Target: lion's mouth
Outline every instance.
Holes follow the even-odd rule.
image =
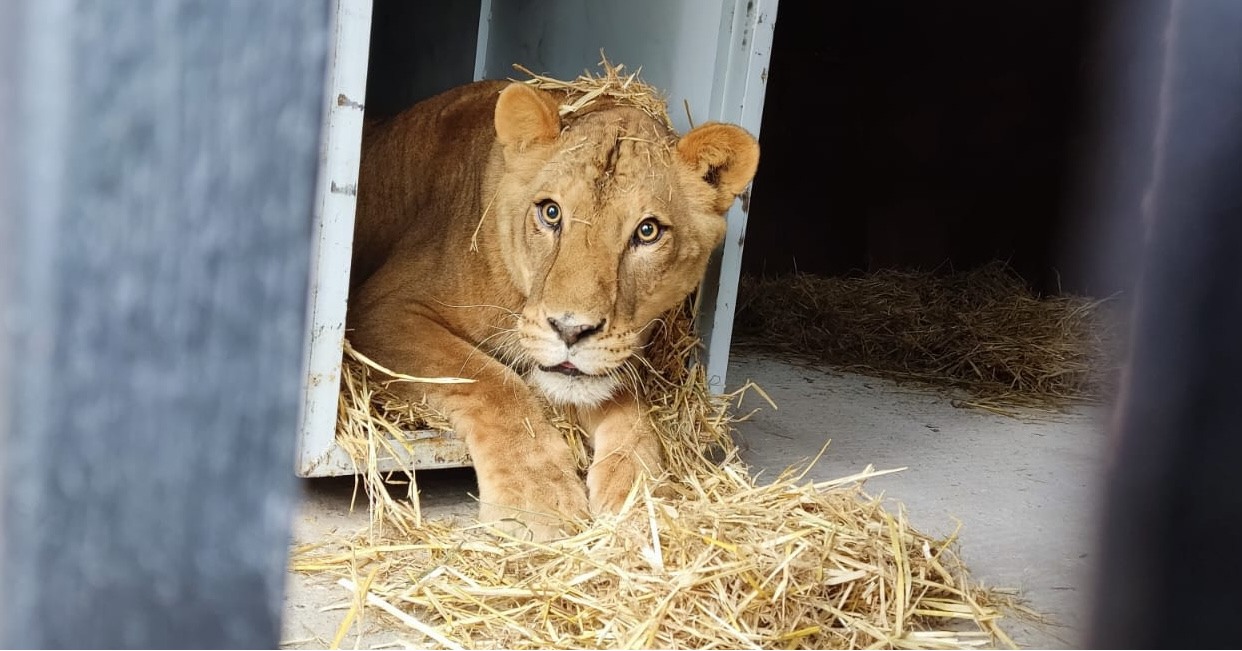
[[[564,362],[554,366],[539,366],[540,370],[551,373],[556,373],[572,377],[578,377],[588,375],[579,369],[573,364],[569,362]]]

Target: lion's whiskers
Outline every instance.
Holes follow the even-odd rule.
[[[501,353],[507,352],[506,348],[516,346],[516,343],[512,336],[518,334],[517,328],[504,328],[497,326],[490,326],[497,330],[497,331],[477,342],[472,348],[470,353],[462,363],[460,374],[464,375],[466,367],[474,357],[476,353],[480,353],[486,356],[496,358],[501,358]],[[497,345],[484,350],[485,345],[498,337],[503,337],[506,335],[512,335],[508,338],[504,339]]]
[[[640,374],[633,364],[632,358],[626,360],[616,368],[623,377],[619,379],[629,386],[628,387],[632,392],[637,393],[641,389],[642,385]]]
[[[498,310],[507,313],[505,316],[516,318],[521,316],[520,313],[512,309],[501,305],[481,303],[479,304],[462,304],[460,305],[447,303],[437,298],[432,297],[431,300],[442,306],[456,309],[477,308],[488,308]]]

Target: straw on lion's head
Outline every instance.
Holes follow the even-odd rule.
[[[757,141],[740,127],[717,123],[703,124],[679,138],[660,120],[635,107],[612,104],[562,122],[555,97],[522,84],[512,84],[499,95],[494,114],[496,137],[503,149],[503,169],[488,218],[497,218],[505,269],[526,300],[519,313],[518,344],[531,365],[528,380],[555,402],[592,406],[610,397],[628,373],[628,359],[648,341],[654,321],[681,301],[701,282],[711,252],[721,243],[726,229],[724,214],[755,174],[759,154]]]

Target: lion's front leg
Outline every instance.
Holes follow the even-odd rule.
[[[641,476],[656,477],[663,471],[662,455],[660,442],[642,402],[631,396],[617,397],[597,408],[579,411],[585,428],[593,437],[594,457],[586,477],[592,513],[615,513],[623,504],[631,490]]]
[[[487,397],[490,408],[456,412],[450,419],[457,431],[465,435],[478,480],[481,521],[492,523],[516,536],[544,541],[572,534],[575,522],[588,516],[586,495],[569,447],[561,433],[547,421],[540,407],[515,396],[492,396]]]
[[[480,520],[494,523],[516,535],[546,540],[572,533],[573,521],[588,516],[586,495],[569,446],[558,430],[547,420],[542,404],[514,371],[426,317],[397,306],[378,306],[375,311],[389,315],[382,324],[368,323],[367,311],[357,316],[351,338],[357,349],[393,371],[424,377],[461,377],[476,380],[469,384],[394,383],[391,388],[414,400],[425,398],[429,405],[443,413],[466,442],[479,483]]]

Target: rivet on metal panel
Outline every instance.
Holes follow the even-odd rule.
[[[330,190],[332,193],[353,196],[357,195],[357,184],[347,184],[338,186],[334,180],[330,186]]]
[[[363,110],[366,108],[363,104],[350,100],[347,96],[343,94],[338,94],[337,101],[337,105],[340,106]]]

